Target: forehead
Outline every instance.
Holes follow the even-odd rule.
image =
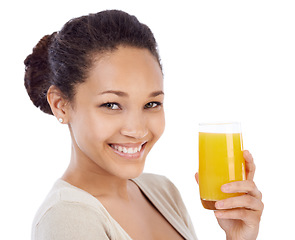
[[[104,54],[101,58],[98,57],[89,73],[85,83],[94,91],[119,90],[128,92],[133,91],[154,91],[163,90],[163,77],[161,69],[157,60],[147,49],[141,49],[130,47],[119,47],[118,49],[112,52]]]

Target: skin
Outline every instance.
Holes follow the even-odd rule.
[[[183,239],[145,197],[140,190],[130,179],[138,177],[142,173],[147,155],[164,131],[165,121],[163,105],[164,96],[163,89],[163,77],[159,64],[148,50],[121,46],[115,51],[96,58],[85,82],[76,86],[76,95],[72,102],[67,101],[56,86],[51,86],[48,91],[47,98],[53,112],[57,119],[62,118],[64,124],[68,125],[72,141],[70,164],[61,178],[73,185],[86,191],[98,199],[113,217],[133,239]],[[242,183],[232,183],[229,191],[246,191],[251,198],[230,199],[225,201],[223,207],[227,209],[233,207],[243,207],[238,210],[224,210],[215,212],[223,213],[218,219],[220,226],[225,230],[228,239],[253,239],[257,235],[262,205],[258,198],[259,192],[253,183],[254,167],[253,159],[246,154],[245,158],[247,162],[248,180]],[[260,212],[254,216],[249,211]]]

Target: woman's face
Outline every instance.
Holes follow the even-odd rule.
[[[149,151],[163,133],[165,123],[163,105],[164,94],[163,93],[163,78],[161,70],[157,61],[148,50],[128,47],[119,47],[118,50],[108,54],[96,61],[85,82],[77,86],[75,99],[74,108],[70,110],[69,123],[73,144],[73,149],[72,156],[76,161],[80,168],[100,174],[115,176],[120,178],[127,179],[134,178],[140,175],[143,170],[146,157]]]

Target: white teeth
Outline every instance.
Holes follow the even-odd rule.
[[[127,152],[130,153],[134,153],[136,151],[131,148],[128,148]]]
[[[134,148],[128,148],[116,145],[111,145],[111,147],[120,152],[131,154],[133,154],[141,151],[142,147],[142,145],[138,146],[140,147]]]

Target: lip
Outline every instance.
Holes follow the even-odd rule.
[[[133,159],[137,159],[141,157],[144,151],[147,141],[140,143],[115,143],[109,144],[110,147],[112,151],[121,157],[132,160]],[[114,148],[114,146],[121,146],[123,148],[139,148],[141,145],[141,150],[135,153],[125,153]]]
[[[142,146],[148,141],[143,141],[145,142],[135,143],[111,143],[108,145],[116,145],[129,148],[135,148],[141,146]]]

